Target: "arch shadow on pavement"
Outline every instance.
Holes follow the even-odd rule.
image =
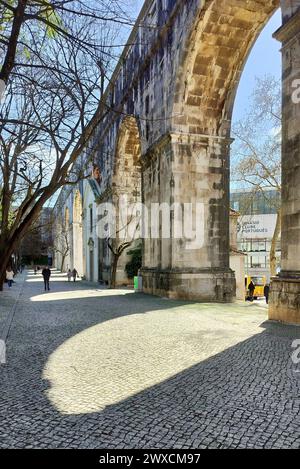
[[[137,448],[189,448],[300,447],[299,425],[299,375],[291,359],[292,341],[300,336],[300,328],[265,321],[265,313],[255,309],[226,305],[203,305],[166,300],[121,290],[114,292],[79,283],[74,286],[65,282],[53,281],[53,291],[42,295],[40,282],[27,283],[7,343],[8,364],[0,367],[1,416],[0,447]],[[77,296],[72,300],[72,290]]]

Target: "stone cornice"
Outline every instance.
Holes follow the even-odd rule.
[[[217,142],[225,144],[230,145],[233,143],[234,139],[213,134],[198,134],[178,132],[171,132],[170,134],[172,141],[185,144],[203,143],[208,144],[213,142]]]
[[[171,143],[186,145],[201,145],[206,147],[210,145],[218,144],[230,146],[234,141],[234,139],[220,136],[212,134],[197,134],[178,132],[167,132],[148,148],[146,152],[141,158],[142,162],[142,168],[148,166],[151,160],[157,156],[161,151],[164,148]]]
[[[293,16],[276,31],[273,35],[274,38],[280,42],[284,44],[286,43],[300,34],[300,10],[298,10]]]

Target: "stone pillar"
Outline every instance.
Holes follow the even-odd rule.
[[[166,204],[160,217],[158,236],[153,236],[152,230],[156,220],[150,216],[148,236],[144,242],[144,263],[142,271],[144,292],[179,299],[205,301],[230,302],[235,295],[235,283],[234,274],[229,267],[229,148],[231,143],[228,139],[179,134],[172,133],[164,136],[143,158],[143,200],[149,215],[154,204]],[[168,215],[168,207],[172,208]]]
[[[300,323],[300,98],[300,91],[300,0],[282,0],[283,25],[274,35],[282,44],[283,76],[283,118],[282,141],[282,234],[281,238],[282,250],[282,269],[280,275],[272,280],[269,313],[269,319],[292,323]]]

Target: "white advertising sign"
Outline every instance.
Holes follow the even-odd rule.
[[[275,230],[277,214],[272,215],[248,215],[240,217],[238,223],[238,240],[247,239],[272,239]]]

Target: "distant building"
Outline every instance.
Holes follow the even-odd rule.
[[[268,282],[270,279],[270,250],[276,224],[277,216],[277,211],[280,206],[280,194],[275,190],[269,190],[262,193],[258,193],[254,195],[246,192],[236,191],[231,194],[231,204],[232,208],[240,213],[238,220],[237,233],[237,244],[238,250],[243,252],[247,255],[245,267],[245,274],[251,276],[265,276]],[[280,270],[280,252],[281,254],[280,240],[278,240],[277,251],[277,256],[278,262],[277,269]]]
[[[230,268],[235,272],[236,286],[236,299],[241,300],[245,300],[245,263],[247,258],[246,254],[239,250],[237,240],[238,226],[240,215],[239,213],[232,209],[230,209]]]
[[[43,208],[38,218],[22,240],[20,247],[20,253],[24,263],[29,264],[35,264],[52,265],[53,249],[53,234],[52,230],[53,218],[53,208]]]

